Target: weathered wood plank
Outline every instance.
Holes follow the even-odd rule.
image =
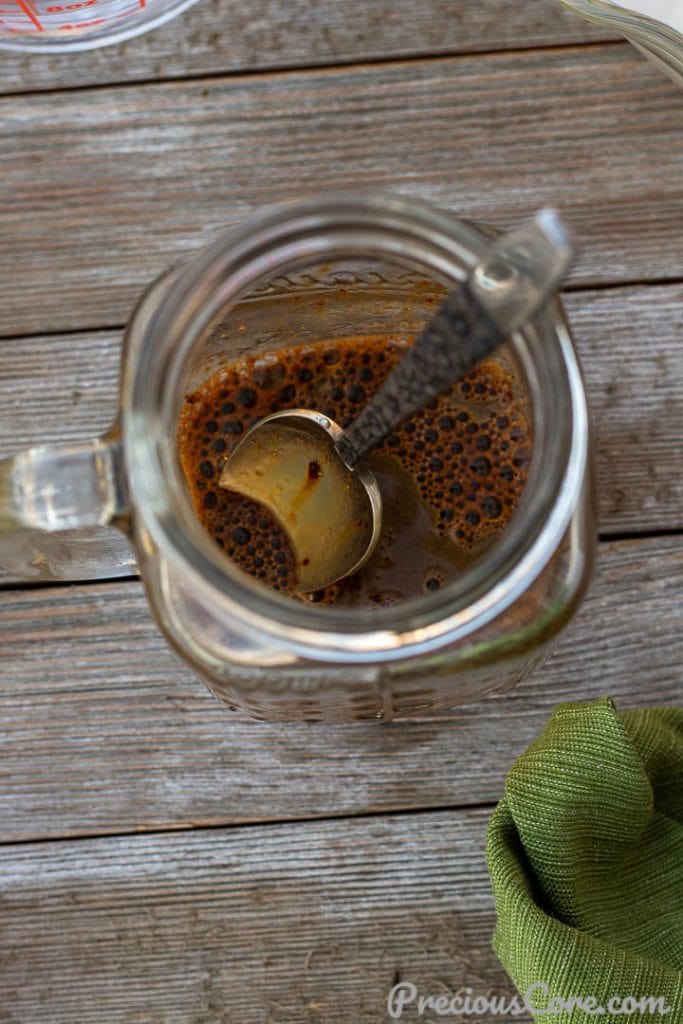
[[[477,995],[513,996],[514,990],[490,948],[494,918],[482,847],[489,810],[255,828],[6,847],[0,853],[3,941],[0,956],[0,1018],[10,1024],[188,1024],[310,1024],[315,1021],[366,1024],[387,1020],[387,995],[398,978],[416,983],[423,994],[442,995],[468,986]],[[419,1019],[406,1009],[404,1019]]]
[[[683,443],[679,434],[683,415],[683,285],[664,287],[640,287],[567,294],[565,299],[583,362],[594,417],[598,474],[599,523],[602,534],[683,528]],[[0,457],[25,446],[51,441],[73,440],[97,434],[108,426],[115,414],[120,349],[118,332],[87,333],[0,341]]]
[[[683,528],[683,439],[680,434],[683,416],[683,286],[621,289],[567,295],[565,299],[581,357],[594,419],[599,525],[601,532],[636,532]]]
[[[423,0],[419,5],[409,0],[396,0],[368,3],[364,0],[290,0],[285,4],[271,0],[251,0],[247,5],[236,0],[202,0],[196,7],[172,22],[123,45],[69,56],[4,54],[0,69],[0,92],[59,88],[254,70],[365,61],[421,55],[449,54],[559,45],[615,38],[613,33],[575,17],[551,0],[538,0],[522,5],[513,0]]]
[[[98,435],[110,425],[116,414],[121,348],[121,330],[0,340],[0,457],[11,454],[21,448],[39,444],[74,441]]]
[[[216,701],[166,647],[150,617],[139,582],[0,593],[0,730],[3,752],[0,767],[0,840],[46,837],[469,804],[497,799],[509,764],[542,728],[554,704],[611,694],[623,708],[680,702],[683,697],[680,650],[683,621],[683,544],[682,538],[603,544],[596,583],[548,665],[509,694],[490,697],[442,716],[393,724],[363,723],[348,726],[274,725],[241,721]]]
[[[243,218],[262,204],[319,190],[353,186],[397,190],[426,198],[469,216],[505,226],[545,203],[564,208],[582,247],[573,281],[584,283],[683,277],[682,227],[683,99],[679,90],[627,45],[470,57],[187,82],[10,98],[0,101],[0,174],[4,185],[0,221],[0,333],[6,335],[122,324],[144,285],[164,269],[214,237],[219,227]]]

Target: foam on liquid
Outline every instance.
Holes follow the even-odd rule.
[[[375,607],[394,603],[438,588],[456,577],[507,525],[525,485],[531,451],[531,431],[526,408],[514,373],[496,360],[485,360],[474,372],[401,426],[368,459],[382,490],[384,515],[382,535],[372,558],[353,576],[304,599],[327,604]],[[217,486],[224,463],[249,426],[270,413],[290,408],[314,408],[347,427],[410,345],[406,339],[371,336],[298,347],[259,356],[247,356],[222,368],[185,399],[180,415],[178,435],[179,454],[196,514],[215,541],[241,568],[268,585],[288,594],[296,595],[295,559],[286,534],[272,516],[259,506]]]

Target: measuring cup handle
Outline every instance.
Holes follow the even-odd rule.
[[[80,443],[35,447],[0,461],[0,582],[98,579],[132,574],[137,571],[134,551],[125,533],[128,517],[127,499],[121,447],[116,437],[108,436]]]

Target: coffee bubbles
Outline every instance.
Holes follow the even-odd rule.
[[[382,537],[373,557],[356,575],[303,599],[322,604],[384,606],[441,588],[472,561],[504,529],[514,511],[526,482],[531,451],[531,430],[521,385],[512,367],[495,360],[485,360],[473,373],[400,426],[368,460],[382,487],[385,519]],[[180,415],[178,437],[180,459],[195,512],[216,543],[242,569],[276,590],[293,595],[296,590],[295,558],[285,532],[267,511],[243,498],[220,489],[217,484],[224,463],[251,425],[270,413],[290,408],[315,408],[347,428],[409,346],[408,339],[369,336],[303,346],[261,356],[247,356],[220,369],[185,399]]]

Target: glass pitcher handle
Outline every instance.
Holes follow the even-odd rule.
[[[125,532],[128,525],[128,501],[121,446],[114,434],[93,440],[60,445],[34,447],[0,461],[0,583],[48,580],[80,580],[109,578],[137,573],[137,565],[132,545]]]

